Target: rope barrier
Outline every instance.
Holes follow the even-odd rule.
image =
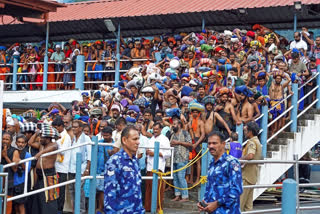
[[[192,189],[200,184],[205,184],[207,181],[207,176],[200,176],[200,180],[197,183],[190,187],[184,188],[180,188],[173,185],[169,183],[165,180],[164,181],[163,176],[170,175],[171,175],[171,171],[164,173],[161,172],[156,170],[152,170],[152,174],[153,173],[157,174],[160,178],[160,182],[158,190],[159,212],[158,210],[158,212],[159,214],[163,214],[163,212],[161,204],[160,192],[162,183],[163,182],[172,187],[176,189],[183,190],[188,190]],[[191,166],[203,157],[209,150],[208,148],[199,158],[199,155],[203,152],[201,151],[199,152],[194,159],[192,159],[189,163],[182,167],[176,170],[172,171],[172,174],[183,170]]]

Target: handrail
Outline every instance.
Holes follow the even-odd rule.
[[[277,118],[273,120],[269,123],[268,124],[268,128],[280,119],[286,114],[293,109],[293,106],[290,107],[281,114],[276,117]]]
[[[99,71],[83,71],[86,73],[113,73],[116,71],[114,70],[103,70]],[[47,74],[76,74],[76,71],[62,72],[63,71],[59,72],[47,72]],[[33,75],[42,74],[44,73],[37,72],[36,74],[28,73],[30,72],[26,73],[24,73],[20,72],[15,74],[20,75]],[[13,76],[13,73],[1,73],[0,76]],[[129,71],[127,70],[120,70],[118,71],[123,73]]]
[[[275,209],[260,210],[249,211],[241,212],[243,214],[254,214],[269,213],[273,213],[278,212],[282,210],[281,208],[273,208]]]
[[[299,99],[297,103],[299,104],[301,102],[307,97],[313,93],[313,92],[319,88],[319,86],[314,87],[310,92],[309,92],[301,98]]]
[[[139,61],[137,62],[142,61],[140,62],[144,61],[148,61],[153,59],[148,58],[146,59],[130,59],[132,60],[124,59],[120,59],[120,62],[132,62]],[[27,63],[28,65],[41,64],[45,64],[45,62],[43,61],[39,61],[35,62],[29,62]],[[68,61],[64,61],[58,62],[51,61],[47,63],[50,64],[63,64],[67,62]],[[12,66],[15,64],[11,63],[2,64],[4,63],[0,64],[0,66]],[[98,60],[86,60],[88,61],[83,61],[86,63],[98,62]],[[116,62],[116,60],[100,60],[100,62]],[[16,64],[18,65],[24,65],[25,63],[20,63],[22,62],[18,63]]]
[[[131,60],[127,59],[120,59],[120,62],[132,62],[139,61],[137,62],[144,61],[148,61],[153,59],[148,58],[144,58],[142,59],[129,59]],[[98,60],[86,60],[86,61],[83,62],[87,63],[98,62]],[[101,62],[115,62],[118,60],[99,60]]]
[[[320,100],[317,99],[314,101],[300,113],[297,115],[297,119],[298,118],[307,111],[315,104]]]
[[[257,118],[255,120],[256,122],[264,116],[264,114],[262,114]]]
[[[70,184],[75,183],[75,179],[71,179],[73,180],[70,180],[57,184],[47,187],[44,187],[44,188],[32,191],[31,191],[27,193],[15,196],[8,199],[7,201],[11,201],[25,197],[36,194],[52,189],[56,188]],[[81,177],[81,180],[90,179],[92,179],[92,176],[85,176]]]
[[[267,144],[269,142],[284,130],[290,125],[294,122],[291,120],[290,119],[289,123],[288,123],[279,130],[273,135],[268,139],[267,140]]]
[[[85,143],[76,145],[66,148],[46,153],[40,156],[40,158],[43,157],[45,157],[60,153],[61,152],[62,152],[76,148],[89,145],[93,145],[93,143],[91,142],[87,142]],[[18,162],[17,163],[15,162],[10,163],[3,166],[4,169],[7,168],[17,165],[34,160],[37,160],[33,157],[32,157],[25,159],[21,160]]]
[[[296,163],[301,164],[305,164],[320,165],[320,161],[308,161],[290,160],[278,160],[266,159],[264,160],[239,160],[240,163],[251,164],[294,164]]]
[[[306,82],[297,89],[300,90],[302,88],[314,79],[320,74],[318,73],[317,73]]]
[[[274,109],[283,102],[290,98],[293,94],[289,94],[288,96],[280,101],[274,106],[269,109],[268,112],[272,111]]]

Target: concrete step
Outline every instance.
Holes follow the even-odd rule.
[[[320,114],[320,109],[311,108],[306,112],[309,114]]]
[[[279,151],[280,150],[280,146],[275,144],[268,144],[267,147],[267,151]]]
[[[305,120],[314,120],[314,114],[310,114],[307,113],[303,114],[300,118],[300,119]]]
[[[269,144],[278,145],[287,145],[288,143],[286,138],[279,138],[271,140]],[[279,136],[281,133],[278,135]]]
[[[301,119],[299,119],[298,122],[298,126],[307,126],[307,120]]]
[[[183,214],[184,213],[191,213],[198,212],[197,204],[197,200],[191,200],[187,202],[172,201],[167,199],[165,199],[163,205],[161,205],[165,208],[172,208],[184,210]]]
[[[279,134],[278,137],[278,138],[293,139],[294,139],[294,133],[290,132],[283,132]]]

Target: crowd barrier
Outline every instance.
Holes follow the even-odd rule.
[[[77,60],[76,71],[65,72],[59,71],[49,72],[44,70],[45,62],[39,62],[33,63],[29,62],[28,65],[43,65],[43,73],[37,72],[37,75],[43,75],[43,81],[41,82],[30,81],[26,82],[20,82],[20,77],[23,75],[31,76],[36,74],[28,73],[18,72],[18,67],[25,64],[23,63],[18,63],[18,59],[14,59],[13,63],[9,64],[0,64],[0,66],[8,66],[12,67],[12,72],[0,74],[0,77],[5,75],[5,78],[10,77],[10,80],[4,83],[5,86],[11,86],[11,90],[16,91],[18,85],[41,85],[42,90],[47,90],[47,84],[63,84],[63,82],[48,82],[48,78],[47,78],[49,74],[72,74],[75,76],[75,80],[68,83],[74,85],[76,89],[84,90],[84,84],[103,84],[101,83],[109,84],[113,84],[117,83],[116,80],[112,81],[85,81],[84,74],[105,73],[112,73],[116,74],[125,73],[129,70],[117,70],[117,68],[112,70],[107,70],[95,71],[85,70],[85,63],[94,63],[98,60],[85,60],[84,55],[78,55]],[[145,62],[151,59],[130,59],[132,60],[121,59],[120,62]],[[65,61],[63,62],[47,62],[47,66],[50,65],[63,64],[67,62]],[[115,60],[99,60],[103,63],[108,62],[118,62]]]

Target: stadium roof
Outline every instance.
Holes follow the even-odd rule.
[[[114,35],[108,31],[104,23],[104,19],[111,19],[115,25],[121,23],[121,33],[123,37],[133,37],[159,35],[167,33],[172,33],[196,31],[200,31],[203,17],[206,23],[206,28],[217,30],[232,29],[241,27],[247,29],[251,28],[253,24],[259,23],[273,29],[293,29],[294,4],[294,0],[279,0],[275,1],[271,0],[226,0],[222,1],[208,0],[103,0],[97,1],[67,4],[66,7],[57,8],[57,12],[49,12],[50,32],[50,39],[54,41],[65,41],[71,38],[79,40],[114,38]],[[0,43],[20,41],[24,42],[40,41],[45,39],[45,25],[21,24],[11,19],[12,23],[9,25],[0,25],[0,31],[5,32],[0,35]],[[302,0],[302,9],[298,14],[298,26],[315,27],[320,27],[320,0]],[[3,17],[3,24],[10,23],[10,17]],[[240,13],[240,8],[244,9],[245,13]]]
[[[0,14],[3,15],[8,15],[17,18],[22,21],[23,16],[24,17],[28,17],[42,19],[46,19],[45,14],[51,12],[56,12],[57,7],[63,7],[63,4],[60,4],[56,2],[47,0],[0,0]]]

